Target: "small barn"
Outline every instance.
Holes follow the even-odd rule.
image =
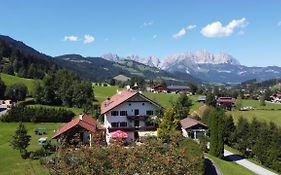
[[[86,114],[82,114],[77,117],[71,121],[65,124],[62,128],[58,129],[56,133],[52,138],[52,139],[56,139],[60,142],[66,142],[67,144],[76,146],[89,144],[91,146],[92,141],[91,143],[92,134],[96,132],[97,130],[97,123],[95,119],[91,116]]]

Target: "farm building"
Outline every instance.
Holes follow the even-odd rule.
[[[217,100],[217,105],[224,107],[226,109],[231,110],[231,109],[235,102],[235,98],[229,97],[219,97]]]

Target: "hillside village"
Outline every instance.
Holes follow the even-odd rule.
[[[0,175],[242,175],[281,175],[281,67],[280,60],[281,22],[280,13],[281,1],[198,1],[127,1],[50,1],[1,1],[0,56]]]
[[[271,172],[261,167],[257,169],[251,169],[238,164],[229,155],[239,152],[239,156],[253,159],[258,163],[273,169],[273,171],[280,172],[279,154],[271,154],[279,151],[279,139],[271,139],[280,133],[280,80],[276,79],[264,81],[250,80],[237,85],[214,85],[189,81],[184,84],[179,84],[159,78],[151,80],[147,80],[140,76],[133,76],[129,77],[121,74],[101,82],[91,82],[81,78],[76,74],[65,69],[61,69],[54,64],[52,71],[46,70],[47,75],[41,79],[31,74],[21,74],[20,69],[12,68],[13,72],[7,72],[5,66],[2,69],[0,85],[0,110],[1,128],[12,129],[7,133],[3,132],[5,140],[2,148],[16,163],[21,156],[22,167],[29,173],[37,174],[40,168],[45,172],[56,173],[60,174],[67,169],[70,151],[76,159],[85,159],[80,156],[80,151],[84,150],[94,155],[106,148],[109,153],[114,155],[118,152],[111,152],[118,147],[120,153],[125,154],[127,149],[140,152],[148,157],[157,154],[159,150],[149,150],[169,144],[172,150],[163,154],[164,158],[171,157],[172,165],[179,168],[173,171],[179,173],[188,172],[192,174],[202,173],[212,166],[218,169],[218,164],[230,163],[235,169],[239,168],[246,173],[263,171],[267,173]],[[124,167],[120,163],[119,168],[101,170],[102,169],[93,169],[96,173],[125,172]],[[41,165],[31,164],[37,168],[31,172],[23,163],[34,160]],[[188,167],[181,165],[190,163],[190,156],[195,156],[196,161],[192,163],[197,168],[191,171]],[[4,58],[5,65],[15,65],[15,59],[11,63],[9,57],[12,52],[7,52]],[[183,151],[190,148],[194,150],[183,157],[176,150]],[[264,138],[256,133],[261,129],[269,135]],[[104,161],[112,161],[108,155],[101,153]],[[268,148],[267,153],[259,154],[265,144]],[[164,174],[171,171],[168,165],[167,169],[163,168]],[[167,164],[163,162],[156,167],[167,166]],[[136,164],[127,164],[128,167],[140,166]],[[211,159],[216,165],[207,164]],[[182,160],[181,164],[176,163],[177,158]],[[5,172],[9,174],[10,170],[3,167]],[[155,168],[151,167],[148,171],[155,172]],[[78,168],[76,173],[85,171]],[[124,161],[134,156],[130,154]],[[17,132],[26,134],[17,136]],[[128,172],[137,172],[129,168]],[[178,145],[173,145],[175,138]],[[270,155],[266,159],[263,154]],[[64,160],[56,155],[64,156]],[[102,157],[95,157],[96,161]],[[16,57],[19,61],[22,57]],[[14,172],[20,172],[19,168]],[[65,148],[69,152],[64,152]]]

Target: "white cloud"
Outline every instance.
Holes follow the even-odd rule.
[[[157,33],[156,35],[155,33],[152,38],[155,39],[158,37]]]
[[[190,25],[185,28],[188,30],[190,30],[196,28],[196,25]]]
[[[279,26],[281,26],[281,20],[276,24]]]
[[[154,24],[154,21],[146,21],[148,22],[144,22],[141,27],[146,27],[150,26]]]
[[[85,34],[84,37],[84,43],[86,44],[91,43],[95,41],[95,37],[87,34]]]
[[[213,37],[225,37],[229,36],[233,33],[235,28],[244,28],[248,23],[246,20],[246,18],[242,18],[237,20],[235,19],[230,22],[230,23],[225,26],[224,27],[220,21],[218,21],[214,22],[210,24],[209,24],[203,28],[202,27],[201,34],[204,36],[209,38]]]
[[[64,36],[64,41],[70,41],[74,42],[78,41],[78,37],[73,35],[69,35],[71,36]]]
[[[188,25],[187,27],[180,29],[177,33],[173,34],[173,38],[177,39],[178,38],[183,36],[186,35],[188,29],[189,30],[196,28],[196,25]]]

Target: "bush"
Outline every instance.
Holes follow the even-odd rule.
[[[127,174],[131,175],[136,174],[203,174],[204,164],[203,152],[196,143],[188,139],[178,139],[178,138],[169,144],[163,144],[155,139],[150,139],[150,143],[144,145],[125,148],[125,147],[113,145],[107,147],[96,145],[91,148],[87,147],[84,147],[78,150],[72,149],[62,149],[58,154],[60,155],[55,164],[50,164],[47,166],[50,170],[51,174],[106,174],[120,174],[118,175]]]
[[[74,117],[74,113],[72,111],[68,111],[63,109],[57,109],[38,107],[27,107],[23,105],[14,105],[9,111],[9,112],[1,117],[1,121],[6,122],[20,122],[18,121],[27,122],[68,122]]]

